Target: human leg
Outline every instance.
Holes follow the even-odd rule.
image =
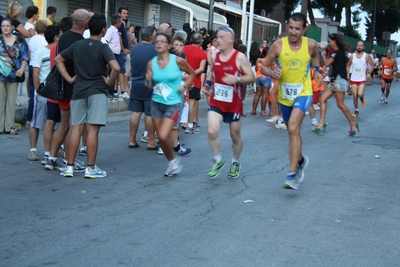
[[[254,115],[256,114],[257,108],[259,102],[260,96],[261,98],[262,89],[261,85],[256,87],[256,91],[253,99],[253,102],[251,114]]]
[[[262,86],[261,89],[261,93],[262,97],[261,102],[261,111],[260,115],[267,115],[266,108],[268,100],[269,91],[270,87],[268,86]],[[270,107],[269,113],[276,115],[275,111],[271,110],[271,108]]]
[[[344,102],[344,92],[337,92],[335,93],[337,105],[338,107],[343,113],[347,119],[350,125],[350,130],[352,131],[356,128],[356,124],[353,119],[348,108],[347,107]]]
[[[213,163],[207,175],[212,178],[214,178],[218,176],[221,170],[225,163],[225,161],[222,156],[220,149],[220,145],[219,132],[221,123],[223,119],[222,115],[213,110],[209,110],[207,114],[208,130],[208,140],[213,156]]]
[[[315,128],[313,130],[318,133],[321,129],[322,128],[324,128],[325,129],[327,124],[326,123],[325,121],[326,117],[327,105],[327,101],[334,93],[333,91],[327,88],[322,94],[319,100],[320,106],[320,121],[319,125]]]
[[[14,82],[13,83],[7,82],[5,88],[6,92],[5,113],[5,131],[7,132],[11,132],[15,131],[14,126],[15,128],[15,105],[17,97],[17,95],[18,83]]]
[[[142,112],[132,112],[132,114],[130,120],[130,135],[129,146],[132,147],[137,145],[136,136],[138,129]]]

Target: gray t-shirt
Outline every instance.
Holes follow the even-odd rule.
[[[87,98],[92,95],[103,93],[107,95],[108,87],[104,81],[103,76],[107,77],[107,68],[108,62],[115,59],[114,55],[108,45],[104,44],[100,41],[91,39],[85,39],[76,42],[72,45],[60,53],[63,58],[67,61],[73,62],[75,73],[77,76],[73,85],[73,89],[72,100]]]

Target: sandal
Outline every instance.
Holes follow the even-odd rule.
[[[324,133],[326,130],[326,126],[327,128],[328,123],[324,122],[320,122],[317,126],[313,128],[313,131],[316,133],[320,133],[321,129],[322,129]]]
[[[5,133],[5,134],[14,135],[18,135],[18,131],[15,129],[10,130],[12,131],[6,132]]]

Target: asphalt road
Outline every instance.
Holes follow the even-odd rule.
[[[399,121],[400,83],[394,82],[388,104],[381,103],[379,85],[375,82],[373,86],[368,86],[366,91],[367,107],[360,107],[359,125],[361,130],[354,138],[347,136],[348,124],[332,98],[329,102],[327,120],[329,124],[325,134],[312,133],[309,116],[305,119],[302,129],[304,153],[311,159],[304,180],[297,191],[283,189],[282,185],[288,171],[287,132],[266,124],[263,117],[250,115],[252,96],[248,96],[245,102],[247,117],[243,119],[242,133],[245,144],[241,160],[242,167],[239,179],[226,179],[232,154],[228,125],[221,126],[222,151],[228,163],[214,181],[206,177],[212,158],[207,141],[206,102],[200,102],[201,133],[197,135],[180,134],[181,142],[194,150],[190,156],[183,158],[184,168],[181,174],[171,178],[162,177],[167,165],[166,159],[153,151],[147,151],[144,142],[139,149],[128,149],[129,132],[128,127],[130,112],[110,114],[107,126],[101,129],[97,165],[108,172],[107,178],[92,180],[84,179],[81,173],[70,179],[62,177],[55,171],[45,171],[40,162],[29,162],[27,155],[29,151],[28,131],[23,128],[18,136],[0,135],[0,266],[289,266],[399,266],[400,250],[399,225],[400,221],[399,178],[400,125]],[[346,104],[353,111],[351,99],[347,97]],[[38,148],[41,154],[43,145],[40,139]],[[144,127],[141,123],[138,139]]]

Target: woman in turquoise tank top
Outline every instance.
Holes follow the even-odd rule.
[[[186,61],[170,53],[171,45],[171,37],[164,33],[157,33],[155,40],[155,48],[158,54],[152,60],[147,63],[146,84],[153,84],[153,93],[151,107],[151,115],[155,130],[156,130],[160,144],[165,156],[169,162],[168,168],[163,176],[172,176],[178,173],[182,170],[182,165],[179,156],[174,155],[170,134],[174,125],[175,121],[179,119],[179,114],[181,102],[181,95],[186,88],[190,88],[196,75],[193,69],[188,65]],[[182,77],[182,71],[186,72],[188,76],[184,85],[181,85]]]

